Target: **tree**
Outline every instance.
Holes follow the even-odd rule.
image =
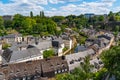
[[[116,80],[120,80],[120,66],[119,68],[120,64],[120,61],[119,63],[120,59],[120,46],[116,46],[112,47],[110,50],[104,51],[101,55],[102,61],[103,61],[105,66],[103,66],[107,69],[108,73],[112,74],[110,75],[116,75],[114,76],[118,79]]]
[[[120,26],[116,26],[115,28],[115,32],[119,32],[120,30]]]
[[[50,18],[52,19],[52,20],[58,23],[60,23],[66,18],[62,16],[54,16]]]
[[[98,17],[99,22],[100,21],[104,21],[104,16],[102,15]]]
[[[21,29],[25,31],[23,32],[30,33],[31,33],[34,25],[36,25],[36,21],[34,19],[30,18],[26,18],[22,21],[21,26],[22,26]]]
[[[42,18],[46,17],[44,15],[44,11],[40,11],[40,17]]]
[[[33,18],[33,12],[31,10],[30,15],[30,17]]]
[[[106,74],[107,70],[106,68],[102,68],[102,69],[95,73],[94,72],[93,80],[102,80],[103,79],[105,74]]]
[[[4,49],[4,50],[8,48],[9,46],[10,48],[10,44],[5,43],[2,45],[2,49]]]
[[[44,11],[42,11],[42,17],[46,16],[44,15]]]
[[[43,51],[43,56],[44,58],[48,58],[54,56],[54,52],[51,48],[51,50],[47,50]]]
[[[4,25],[4,21],[2,17],[0,17],[0,36],[2,36],[6,34],[6,31]]]
[[[4,21],[2,17],[0,17],[0,29],[2,29],[3,31],[4,27]]]
[[[110,11],[109,15],[108,13],[109,21],[115,21],[115,19],[114,15],[112,11]]]
[[[22,22],[24,19],[24,17],[20,14],[16,14],[15,16],[14,14],[13,23],[13,28],[19,31],[22,26]]]
[[[113,16],[114,15],[112,11],[110,11],[108,15],[109,16]]]
[[[115,15],[117,16],[115,16],[115,21],[120,21],[120,16]]]
[[[63,73],[65,74],[57,74],[55,78],[57,80],[75,80],[73,75],[68,73]]]
[[[40,10],[40,17],[42,17],[42,12]]]
[[[5,28],[12,28],[13,26],[13,21],[11,20],[4,20],[4,24]]]

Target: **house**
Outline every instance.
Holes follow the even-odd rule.
[[[35,39],[36,38],[31,35],[28,35],[23,37],[23,41],[28,43],[29,44],[33,42],[34,42]]]
[[[69,71],[69,70],[68,66],[67,61],[66,61],[64,56],[60,57],[56,57],[39,60],[29,61],[19,63],[9,64],[4,64],[0,65],[0,80],[48,80],[47,77],[50,78],[54,77],[56,74],[65,73]]]
[[[70,28],[65,28],[65,32],[69,34],[74,32],[73,31],[71,28]]]
[[[8,43],[21,42],[22,42],[22,34],[10,34],[5,36],[4,35],[4,40]]]
[[[68,72],[69,70],[68,66],[67,61],[66,61],[64,56],[60,56],[62,57],[55,57],[44,59],[41,61],[42,69],[42,76],[45,77],[53,77],[57,74],[64,73]]]
[[[11,15],[5,15],[1,17],[4,19],[2,20],[13,20],[13,16]]]
[[[13,43],[12,43],[11,47],[7,47],[11,50],[14,51],[19,51],[26,50],[30,45],[25,42],[16,42],[18,43],[15,42]]]
[[[95,51],[92,49],[89,49],[85,50],[85,51],[72,54],[68,55],[65,56],[66,59],[69,67],[69,71],[73,71],[76,67],[80,67],[80,64],[84,62],[84,59],[85,57],[90,55],[91,56],[95,54]]]
[[[49,40],[40,40],[38,41],[37,41],[29,45],[36,47],[36,49],[37,47],[42,54],[44,52],[42,51],[48,50],[52,48],[52,42]]]
[[[87,47],[88,47],[92,45],[93,45],[93,43],[95,40],[95,38],[88,38],[87,40],[86,38],[85,45]]]
[[[57,39],[52,40],[52,47],[56,50],[56,54],[59,56],[62,56],[63,49],[65,48],[65,44],[64,44],[62,39],[61,38],[57,38]]]
[[[65,45],[65,47],[69,48],[67,49],[72,49],[73,44],[71,43],[73,42],[71,38],[67,35],[61,35],[61,37],[63,41],[63,42]]]
[[[75,53],[81,52],[87,50],[88,48],[83,45],[81,46],[82,45],[78,45],[75,49]]]
[[[40,65],[41,61],[39,60],[35,60],[37,61],[30,61],[14,64],[5,64],[0,66],[0,75],[1,77],[0,78],[3,78],[1,79],[0,80],[43,80],[42,76],[41,78],[42,69],[41,71],[42,67],[41,69],[41,63]],[[48,80],[46,79],[44,79],[44,80]]]
[[[85,17],[89,19],[90,18],[95,16],[95,14],[93,13],[88,13],[84,14]]]
[[[98,58],[95,58],[91,60],[90,59],[90,64],[94,66],[91,68],[91,72],[96,72],[100,70],[102,68],[103,68],[104,65],[101,59],[97,57]]]
[[[2,57],[7,61],[5,62],[10,64],[13,63],[19,63],[28,61],[32,60],[36,60],[43,59],[43,55],[40,53],[39,49],[38,49],[34,47],[35,48],[29,48],[25,50],[21,50],[13,51],[9,49],[7,49],[2,53]],[[3,64],[5,64],[4,62]]]

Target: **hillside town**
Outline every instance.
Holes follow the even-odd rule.
[[[56,36],[45,36],[41,38],[39,37],[33,37],[32,35],[26,36],[23,37],[22,34],[12,34],[6,35],[1,37],[1,42],[0,65],[1,63],[0,70],[0,80],[47,80],[47,79],[55,77],[56,74],[60,74],[64,73],[71,72],[76,68],[83,64],[86,57],[89,56],[90,58],[90,64],[95,68],[91,68],[92,73],[93,72],[96,72],[100,70],[104,65],[102,61],[99,57],[99,56],[103,51],[107,50],[112,46],[115,44],[115,38],[113,34],[109,32],[102,31],[98,32],[88,29],[83,29],[83,31],[87,31],[85,33],[89,33],[89,35],[90,35],[87,40],[86,38],[85,44],[79,45],[78,46],[80,47],[77,47],[77,52],[69,53],[71,52],[65,53],[67,50],[71,50],[74,46],[75,44],[74,37],[70,35],[74,35],[74,32],[70,34],[70,32],[68,31],[58,37]],[[46,58],[43,57],[43,54],[45,50],[49,50],[52,49],[54,50],[54,57]],[[11,46],[4,50],[2,48],[2,43],[4,43],[11,44],[9,45]],[[65,47],[68,47],[66,51],[65,52],[63,51]],[[95,37],[91,37],[90,32],[92,31],[91,35]]]
[[[76,0],[20,0],[22,1],[14,0],[1,0],[0,3],[0,80],[120,80],[120,40],[120,9],[119,5],[120,1],[116,0]]]

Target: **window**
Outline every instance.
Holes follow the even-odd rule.
[[[55,71],[55,74],[57,74],[57,71]]]
[[[78,61],[81,61],[81,58],[79,58]]]
[[[10,71],[10,74],[13,74],[13,71]]]
[[[15,71],[18,73],[21,71],[19,70]]]
[[[70,64],[73,64],[74,62],[74,60],[70,61]]]
[[[64,69],[62,69],[62,72],[64,72]]]
[[[58,70],[58,73],[61,73],[61,70]]]
[[[67,71],[67,69],[64,70]]]

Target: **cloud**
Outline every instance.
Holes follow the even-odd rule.
[[[22,1],[15,0],[11,0],[12,2],[13,3],[5,4],[1,3],[0,6],[1,6],[0,9],[1,13],[3,13],[5,15],[9,14],[12,15],[18,13],[25,15],[29,15],[29,12],[32,11],[36,13],[40,13],[38,12],[45,9],[41,6],[37,4],[39,3],[35,2],[37,3],[34,2],[34,3],[27,0],[20,0]],[[42,0],[40,0],[40,1],[41,1]]]
[[[62,3],[73,2],[82,1],[80,0],[49,0],[50,3],[55,4]]]
[[[10,0],[10,2],[5,4],[3,4],[0,0],[0,15],[13,14],[11,15],[18,13],[25,15],[29,15],[29,12],[32,11],[33,11],[34,15],[39,14],[39,13],[42,9],[43,11],[44,9],[45,15],[49,16],[60,15],[66,16],[67,15],[73,14],[77,15],[86,13],[90,13],[101,14],[109,13],[109,11],[111,11],[112,6],[113,8],[113,3],[117,0],[97,0],[93,2],[85,2],[85,0],[19,0],[21,1],[17,0]],[[59,7],[53,7],[55,6],[51,7],[50,5],[52,4],[52,5],[56,4],[54,5],[59,5],[59,3],[61,3]],[[117,11],[117,9],[120,10],[119,8],[120,8],[119,6],[118,8],[112,11]],[[76,3],[78,4],[73,4]],[[62,5],[63,4],[65,5]]]
[[[120,6],[118,6],[114,8],[113,7],[111,11],[116,12],[120,12]]]
[[[61,10],[65,12],[68,12],[69,10],[69,12],[74,14],[77,15],[86,13],[90,13],[101,14],[109,13],[110,9],[110,7],[112,7],[114,2],[117,0],[101,0],[103,1],[89,2],[84,2],[80,4],[76,5],[72,4],[69,4],[65,6],[60,7]]]

